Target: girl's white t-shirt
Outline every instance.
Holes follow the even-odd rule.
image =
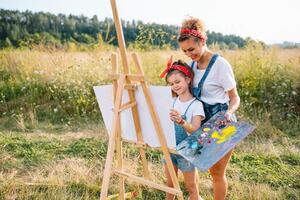
[[[201,93],[201,100],[209,104],[213,105],[217,103],[227,103],[229,100],[228,91],[236,87],[236,83],[231,65],[230,64],[227,60],[220,56],[218,56],[209,73],[205,81],[204,82]],[[194,66],[192,66],[195,75],[194,78],[193,83],[193,87],[198,87],[198,85],[205,72],[205,68],[204,70],[199,70],[197,67],[197,62],[194,62]]]
[[[181,113],[182,116],[185,112],[187,108],[188,108],[188,110],[186,114],[187,119],[185,120],[189,123],[193,122],[192,121],[192,117],[197,115],[202,116],[202,121],[205,117],[205,115],[203,105],[201,101],[197,100],[194,99],[196,98],[192,98],[191,100],[185,102],[179,101],[181,100],[177,97],[175,98],[174,98],[171,106],[173,107],[173,102],[174,104],[174,109]],[[193,100],[195,100],[191,105],[190,104]],[[189,105],[190,105],[189,109],[188,107]],[[176,101],[174,100],[176,99]],[[174,102],[175,101],[175,104]]]

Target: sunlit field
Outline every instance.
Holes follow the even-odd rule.
[[[99,199],[102,177],[107,145],[107,135],[92,87],[111,83],[108,76],[111,71],[110,57],[112,52],[119,52],[116,48],[98,49],[89,51],[31,50],[0,50],[0,199]],[[255,124],[258,129],[237,146],[228,167],[229,189],[228,199],[292,199],[300,199],[300,156],[299,152],[300,138],[300,49],[282,49],[275,47],[266,49],[256,44],[248,44],[246,48],[233,51],[215,49],[231,63],[238,83],[238,90],[241,97],[241,105],[238,112],[238,116]],[[164,79],[158,78],[168,58],[172,55],[174,59],[189,60],[181,51],[162,50],[138,51],[148,82],[153,85],[165,85]],[[153,150],[147,151],[152,180],[162,183],[166,180],[162,171],[161,161],[162,154]],[[140,186],[133,182],[126,182],[126,191],[135,191],[139,194],[136,199],[164,199],[165,193]],[[138,150],[129,144],[125,144],[124,154],[126,158],[125,165],[130,172],[141,175],[141,167],[137,165],[139,161]],[[205,199],[213,199],[211,179],[209,173],[199,173],[199,181],[200,195]],[[113,176],[109,193],[114,194],[118,192],[117,178]],[[178,178],[186,196],[182,174]],[[132,73],[135,71],[134,63],[130,60]]]

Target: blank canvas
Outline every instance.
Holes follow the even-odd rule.
[[[164,134],[167,142],[168,148],[175,149],[176,145],[174,130],[174,126],[169,117],[169,113],[171,108],[172,96],[170,87],[166,86],[150,86],[150,91],[154,105],[154,109],[155,109],[159,118],[162,128]],[[137,103],[138,112],[140,120],[141,128],[144,141],[147,144],[151,147],[159,147],[161,146],[156,133],[143,91],[141,86],[138,86],[135,92],[135,96]],[[112,130],[113,110],[114,105],[113,100],[113,85],[105,85],[103,86],[95,86],[94,89],[96,96],[108,134],[110,134]],[[137,141],[136,134],[131,109],[128,109],[121,112],[121,125],[122,137],[123,139],[135,142]],[[127,103],[129,99],[127,90],[124,90],[122,100],[122,104]]]

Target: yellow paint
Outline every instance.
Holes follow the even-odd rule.
[[[213,132],[211,137],[217,139],[219,140],[215,143],[219,144],[222,143],[226,141],[233,135],[236,133],[236,127],[234,126],[229,126],[225,128],[221,131],[221,135],[216,131]]]
[[[209,132],[210,130],[210,128],[204,128],[203,131],[205,132]]]

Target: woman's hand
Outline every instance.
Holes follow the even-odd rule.
[[[171,121],[178,123],[182,121],[183,120],[180,113],[176,110],[175,109],[171,109],[170,112],[170,117]]]
[[[228,95],[230,100],[229,107],[225,114],[225,118],[229,121],[233,121],[234,120],[233,113],[238,109],[240,102],[240,98],[237,91],[236,87],[234,87],[234,88],[228,91]]]
[[[226,120],[230,122],[233,121],[233,112],[231,110],[227,110],[225,113],[225,115],[224,115]]]

